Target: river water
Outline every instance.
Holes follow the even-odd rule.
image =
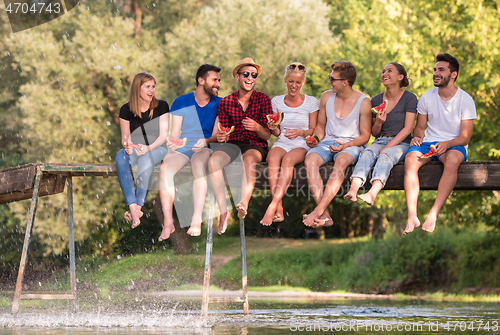
[[[280,297],[263,299],[250,299],[250,315],[243,317],[241,304],[211,304],[208,318],[204,319],[200,317],[201,299],[163,297],[151,295],[127,294],[108,296],[79,293],[79,313],[70,313],[70,303],[63,301],[22,301],[19,313],[14,317],[10,312],[12,307],[5,303],[0,307],[0,335],[47,335],[168,334],[257,334],[261,335],[306,333],[311,334],[339,333],[348,334],[496,334],[500,335],[500,304],[495,302],[451,302],[420,300],[355,300],[351,299],[329,300],[285,299]]]

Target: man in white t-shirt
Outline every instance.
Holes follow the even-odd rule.
[[[408,212],[408,220],[403,234],[409,233],[421,225],[417,215],[417,205],[419,190],[419,183],[418,172],[419,168],[432,160],[443,162],[444,170],[439,183],[437,194],[434,204],[428,214],[422,228],[425,232],[433,232],[439,212],[456,184],[459,165],[467,159],[467,149],[473,128],[473,120],[477,118],[475,105],[471,96],[455,85],[459,70],[459,64],[457,59],[449,54],[444,53],[436,55],[436,63],[434,68],[433,79],[436,88],[430,90],[423,94],[417,105],[418,115],[413,138],[405,160],[405,172],[404,183]],[[429,152],[433,152],[430,157],[422,157]]]

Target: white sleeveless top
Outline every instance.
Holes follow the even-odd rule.
[[[343,142],[347,142],[359,136],[360,136],[360,107],[363,100],[368,97],[366,95],[362,94],[351,111],[346,117],[342,118],[337,117],[334,106],[336,95],[336,93],[332,93],[327,102],[325,107],[326,111],[327,123],[325,129],[325,136],[323,140],[338,140]]]
[[[297,107],[289,107],[284,102],[285,95],[281,95],[273,98],[271,102],[272,102],[273,113],[284,112],[283,119],[279,126],[281,132],[273,147],[280,147],[287,151],[287,152],[295,148],[301,147],[308,150],[309,148],[304,137],[300,136],[295,139],[291,140],[285,137],[284,134],[287,129],[292,129],[309,130],[309,114],[319,110],[319,105],[318,100],[314,97],[306,95],[303,104]]]

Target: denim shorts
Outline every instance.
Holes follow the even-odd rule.
[[[335,157],[340,153],[347,153],[353,157],[353,164],[358,160],[360,154],[365,147],[354,146],[348,147],[337,153],[330,152],[330,144],[334,147],[340,146],[335,140],[326,140],[328,141],[323,141],[319,143],[317,147],[312,148],[308,151],[307,155],[314,153],[318,154],[324,161],[324,163],[331,162],[329,161],[334,161]]]
[[[430,151],[430,146],[435,144],[439,142],[437,141],[433,142],[424,142],[419,146],[410,146],[407,153],[414,151],[423,153],[424,154]],[[455,150],[460,152],[463,154],[464,158],[464,162],[466,161],[467,157],[467,152],[464,146],[456,146],[448,149],[447,148],[447,152],[451,150]],[[431,156],[430,158],[434,161],[439,161],[439,158],[441,155],[437,156]]]

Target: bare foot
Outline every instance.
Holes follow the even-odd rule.
[[[236,206],[236,208],[238,212],[237,214],[238,218],[243,219],[246,217],[247,213],[247,209],[240,203],[239,202]]]
[[[201,232],[201,228],[202,218],[201,216],[193,216],[191,224],[189,230],[188,228],[187,234],[191,236],[200,236]]]
[[[226,211],[220,215],[219,220],[218,231],[217,231],[219,235],[222,235],[226,230],[229,217],[229,212]]]
[[[273,217],[272,222],[280,222],[284,221],[284,217],[283,208],[282,206],[279,206],[275,213]]]
[[[136,205],[137,206],[130,206],[131,211],[130,212],[131,219],[132,224],[131,228],[133,229],[140,225],[140,218],[142,217],[143,213],[140,209],[140,207]]]
[[[265,226],[269,226],[272,225],[273,221],[273,214],[269,214],[266,210],[266,213],[263,218],[260,222],[261,224]]]
[[[352,193],[349,191],[348,193],[344,195],[344,199],[347,199],[351,201],[351,202],[355,202],[357,201],[357,197],[356,194]]]
[[[124,213],[124,217],[127,221],[132,222],[132,218],[131,214],[127,211]],[[140,210],[140,214],[139,218],[141,218],[143,216],[143,212],[141,211]]]
[[[370,193],[366,193],[358,196],[359,200],[360,199],[370,206],[373,206],[374,202],[374,198],[373,197]]]
[[[334,225],[333,224],[333,220],[330,215],[327,209],[325,212],[318,218],[314,220],[315,223],[314,228],[322,227],[326,227]]]
[[[320,216],[317,211],[316,209],[314,210],[310,214],[306,215],[308,214],[303,215],[303,221],[304,225],[311,227],[317,226],[316,225],[315,220],[319,218]]]
[[[412,232],[414,229],[420,226],[420,222],[417,217],[412,218],[408,217],[406,227],[402,234],[405,235]]]
[[[171,234],[175,231],[175,227],[174,226],[173,221],[172,221],[168,224],[164,222],[163,229],[159,238],[158,239],[159,243],[160,242],[169,238]]]
[[[191,224],[191,225],[187,232],[188,235],[193,236],[200,236],[201,232],[201,222],[197,222],[199,223]]]
[[[422,226],[422,230],[426,231],[427,232],[432,232],[436,229],[435,228],[437,217],[436,215],[429,213],[427,216],[425,221],[423,225]]]

